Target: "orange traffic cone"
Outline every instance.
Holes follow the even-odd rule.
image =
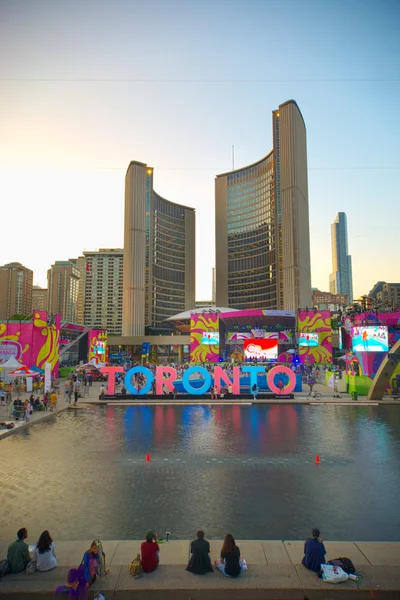
[[[320,460],[319,454],[316,454],[315,461],[316,464],[320,464],[321,461]]]
[[[151,459],[149,451],[146,455],[146,462],[150,462]]]

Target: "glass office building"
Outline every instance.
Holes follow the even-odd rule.
[[[131,162],[126,175],[125,186],[124,272],[123,317],[123,336],[156,335],[168,331],[165,319],[195,306],[195,213],[194,209],[166,200],[153,190],[153,169],[144,163]]]
[[[272,112],[274,148],[267,156],[252,165],[217,176],[215,188],[216,244],[216,304],[242,310],[253,308],[295,310],[299,307],[311,306],[311,291],[307,172],[306,133],[303,118],[295,101],[289,101]]]

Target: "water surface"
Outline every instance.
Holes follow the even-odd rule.
[[[326,539],[400,541],[400,407],[304,406],[282,406],[152,407],[96,407],[57,414],[53,418],[26,428],[0,441],[1,458],[0,521],[1,538],[13,538],[18,527],[26,526],[34,537],[47,527],[56,539],[141,539],[149,526],[163,535],[169,529],[172,538],[191,538],[198,527],[204,528],[209,538],[220,538],[228,531],[240,539],[303,539],[313,526],[318,526]],[[315,465],[316,452],[321,456],[321,465]],[[148,451],[152,457],[150,462],[144,461]]]

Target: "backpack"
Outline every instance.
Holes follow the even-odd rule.
[[[143,569],[140,558],[140,554],[138,553],[136,557],[131,563],[129,568],[129,572],[133,577],[137,578],[141,577],[143,573]]]
[[[328,564],[335,565],[341,567],[345,573],[350,574],[354,574],[356,570],[353,563],[352,562],[349,558],[345,557],[342,557],[328,561]]]
[[[10,572],[10,566],[7,560],[5,559],[0,561],[0,578]]]

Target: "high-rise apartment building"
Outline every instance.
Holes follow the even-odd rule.
[[[260,308],[266,309],[295,310],[299,307],[311,306],[311,288],[306,130],[304,121],[296,102],[290,100],[272,112],[273,149],[268,155],[252,165],[216,176],[215,186],[216,250],[216,304],[237,309]]]
[[[123,330],[124,336],[139,336],[162,333],[167,328],[165,319],[187,309],[193,308],[195,304],[195,213],[194,209],[166,200],[153,190],[153,169],[144,163],[132,161],[128,168],[125,181],[124,254]]]
[[[21,263],[13,262],[0,267],[0,319],[5,320],[16,314],[22,314],[28,316],[32,315],[32,295],[33,273],[30,269],[24,267]]]
[[[347,218],[345,212],[339,212],[331,226],[332,258],[332,273],[329,279],[329,284],[330,292],[334,294],[340,293],[348,296],[350,305],[353,301],[352,265],[351,257],[348,253],[348,243]]]
[[[86,270],[86,258],[83,256],[76,258],[70,258],[69,261],[73,263],[79,271],[80,277],[79,276],[78,293],[77,316],[77,324],[84,325],[84,308],[85,292]]]
[[[37,311],[47,311],[47,303],[48,305],[47,296],[47,288],[42,288],[38,285],[34,285],[32,291],[32,310]]]
[[[47,272],[48,290],[48,312],[53,315],[60,314],[62,321],[77,323],[78,319],[78,295],[80,275],[79,270],[74,263],[69,261],[56,261]]]
[[[83,321],[87,327],[106,330],[110,334],[121,335],[122,331],[123,274],[123,249],[100,249],[96,251],[83,251],[84,264],[81,268],[81,278],[84,304]]]

